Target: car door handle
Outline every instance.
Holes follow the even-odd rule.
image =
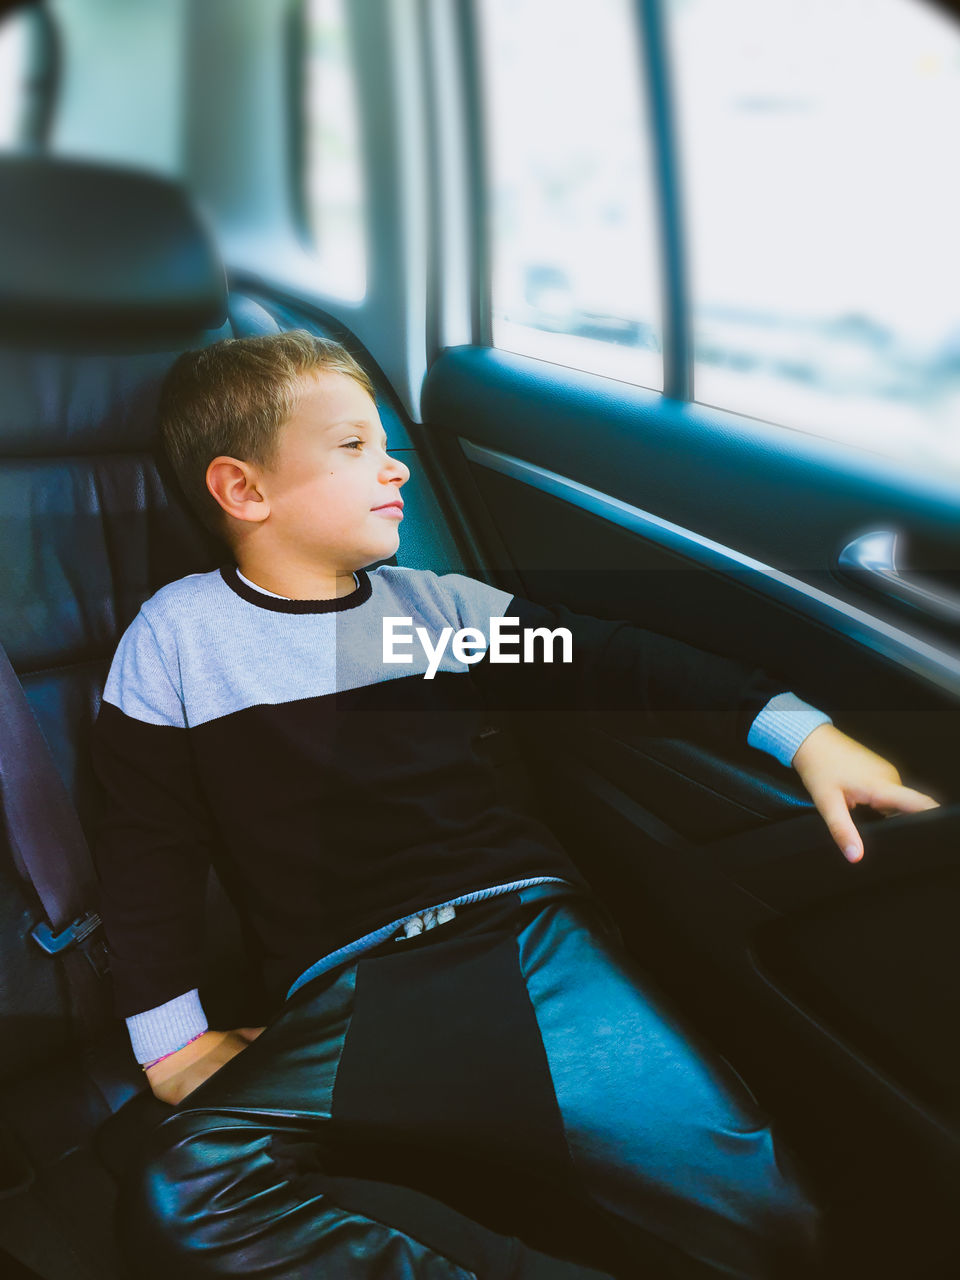
[[[960,595],[943,589],[932,589],[907,580],[903,575],[902,566],[897,566],[896,555],[898,534],[893,531],[878,530],[859,536],[842,549],[838,558],[838,567],[843,575],[861,587],[865,586],[879,593],[938,618],[960,625]]]

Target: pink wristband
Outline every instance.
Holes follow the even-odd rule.
[[[142,1070],[146,1071],[150,1067],[155,1066],[173,1054],[180,1051],[184,1047],[193,1042],[206,1032],[200,1032],[186,1042],[176,1050],[170,1051],[159,1058],[148,1063],[142,1064]]]

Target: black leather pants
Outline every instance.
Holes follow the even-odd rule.
[[[731,1068],[678,1022],[625,953],[600,907],[564,886],[544,884],[459,909],[455,920],[405,941],[393,941],[298,990],[258,1039],[173,1109],[152,1134],[120,1197],[120,1233],[133,1275],[147,1277],[343,1277],[352,1280],[595,1280],[610,1276],[814,1276],[818,1217],[746,1086]]]

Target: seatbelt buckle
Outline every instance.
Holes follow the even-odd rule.
[[[101,926],[101,916],[96,911],[87,911],[55,935],[47,921],[39,921],[31,930],[31,936],[41,949],[48,955],[60,955],[78,945]]]

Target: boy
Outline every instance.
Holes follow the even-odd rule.
[[[599,1208],[634,1259],[657,1237],[662,1273],[777,1276],[810,1260],[816,1217],[744,1085],[644,990],[572,860],[544,825],[503,805],[471,743],[490,704],[514,708],[599,707],[632,718],[645,733],[683,729],[730,746],[743,739],[796,767],[835,839],[853,861],[863,850],[846,803],[919,810],[937,802],[900,785],[898,771],[764,674],[647,631],[533,604],[466,577],[371,565],[396,553],[408,468],[389,456],[368,377],[341,346],[299,332],[223,343],[180,358],[165,384],[159,413],[163,442],[192,507],[230,546],[233,561],[218,572],[191,575],[158,591],[121,638],[95,731],[95,759],[108,803],[96,850],[118,1007],[156,1097],[180,1107],[155,1131],[140,1178],[129,1185],[123,1223],[140,1274],[271,1275],[589,1277],[600,1273],[559,1261],[472,1220],[478,1187],[457,1180],[475,1159]],[[211,858],[262,950],[264,981],[278,1011],[265,1029],[210,1030],[197,995],[206,860]],[[511,616],[541,660],[493,662],[483,641]],[[546,647],[566,632],[572,661],[546,661]],[[396,642],[398,624],[423,647]]]

